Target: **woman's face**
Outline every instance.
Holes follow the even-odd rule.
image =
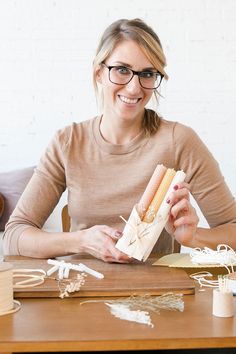
[[[139,119],[141,120],[144,112],[144,108],[150,99],[153,93],[153,89],[145,89],[140,85],[138,76],[134,75],[131,81],[124,85],[119,85],[112,83],[109,79],[109,69],[101,64],[101,68],[97,71],[97,80],[102,86],[104,100],[103,115],[115,116],[124,120],[128,120],[130,121]],[[146,69],[151,69],[155,70],[153,66],[137,44],[131,40],[125,40],[118,44],[110,56],[105,61],[106,66],[124,66],[135,71],[143,71]]]

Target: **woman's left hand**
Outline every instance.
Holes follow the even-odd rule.
[[[182,182],[184,183],[179,183],[175,186],[173,191],[170,195],[168,201],[171,206],[170,214],[169,219],[165,227],[168,233],[174,237],[178,243],[185,246],[190,247],[193,242],[194,237],[196,233],[199,220],[196,211],[190,202],[189,184]]]

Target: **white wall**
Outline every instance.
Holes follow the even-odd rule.
[[[118,18],[130,18],[139,17],[147,21],[159,33],[168,61],[167,71],[170,77],[168,84],[163,84],[162,91],[164,97],[160,102],[159,112],[167,119],[180,121],[193,127],[200,135],[218,160],[227,181],[234,195],[236,195],[236,158],[235,148],[236,114],[236,0],[230,0],[106,0],[0,0],[0,171],[36,164],[42,152],[56,130],[74,121],[85,120],[96,115],[97,111],[92,84],[91,73],[92,61],[99,38],[106,26]]]

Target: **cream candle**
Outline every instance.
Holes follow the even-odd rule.
[[[149,206],[147,211],[144,216],[143,219],[144,222],[151,223],[154,219],[159,208],[163,200],[172,181],[176,173],[177,172],[173,169],[168,168],[161,182],[159,187],[156,192]]]

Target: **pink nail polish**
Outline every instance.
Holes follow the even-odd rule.
[[[122,233],[124,232],[118,231],[115,232],[115,237],[119,238],[120,237],[124,234]]]
[[[173,188],[174,190],[178,190],[179,186],[177,185],[176,184]]]
[[[168,203],[170,203],[170,199],[168,198],[166,201],[166,203],[170,204]]]

